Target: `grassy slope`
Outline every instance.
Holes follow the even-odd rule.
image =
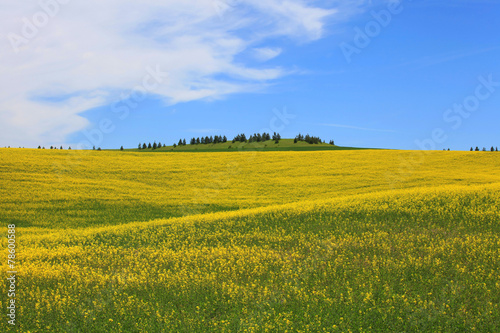
[[[347,150],[362,149],[364,148],[344,147],[336,146],[324,143],[318,144],[311,144],[304,142],[300,142],[294,143],[294,139],[283,139],[278,143],[276,143],[272,140],[261,142],[245,143],[237,142],[233,143],[229,141],[225,143],[211,144],[206,145],[204,144],[180,146],[175,147],[171,146],[163,147],[155,150],[151,149],[144,150],[134,149],[127,149],[132,151],[177,152],[215,152],[238,151],[303,151],[326,150]]]
[[[284,152],[184,154],[93,152],[77,157],[78,152],[52,151],[0,150],[1,221],[18,216],[19,260],[19,331],[48,332],[236,332],[292,331],[317,332],[377,331],[381,332],[464,331],[500,332],[500,235],[500,156],[493,153],[442,152],[422,153],[390,151]],[[9,331],[6,321],[0,321],[0,331]],[[170,218],[178,209],[186,216]],[[65,223],[78,228],[62,230]],[[7,243],[5,237],[0,240],[4,250]],[[154,217],[168,218],[145,222]],[[0,290],[6,296],[5,283]]]
[[[231,212],[221,212],[181,218],[52,234],[25,235],[22,275],[23,284],[20,289],[23,311],[21,328],[25,331],[52,332],[82,331],[87,332],[286,332],[362,332],[463,332],[467,331],[496,332],[500,330],[499,258],[500,254],[500,186],[496,184],[456,187],[422,188],[313,201]]]

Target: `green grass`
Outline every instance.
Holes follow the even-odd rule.
[[[155,152],[216,152],[239,151],[308,151],[331,150],[345,150],[368,149],[368,148],[345,147],[327,144],[328,143],[311,144],[301,141],[294,144],[294,139],[281,139],[279,143],[275,143],[275,141],[271,140],[260,142],[245,143],[229,141],[225,143],[209,144],[203,144],[180,146],[170,146],[154,149],[126,149],[126,151]]]

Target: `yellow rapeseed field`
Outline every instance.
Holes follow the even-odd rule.
[[[16,224],[17,324],[14,329],[7,321],[7,284],[2,285],[0,300],[4,318],[0,323],[0,331],[39,332],[465,332],[500,332],[500,154],[492,152],[420,152],[380,150],[305,152],[153,153],[0,149],[0,219],[4,236],[9,224]],[[2,271],[7,272],[7,236],[2,237]]]

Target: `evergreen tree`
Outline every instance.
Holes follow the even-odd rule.
[[[157,149],[158,145],[157,147],[157,144],[155,140],[152,147],[153,149]]]
[[[205,138],[205,144],[209,144],[210,143],[210,139],[207,135]]]
[[[38,149],[41,149],[41,146],[39,144]]]
[[[124,147],[122,145],[120,149],[122,152],[124,149]]]
[[[101,151],[101,147],[97,147],[99,148],[96,150]]]
[[[63,146],[60,146],[60,149],[63,150]]]
[[[54,149],[54,147],[52,146],[50,146],[50,149]],[[94,146],[94,148],[95,148],[95,147]]]
[[[492,145],[491,150],[492,153],[494,151],[494,147]]]
[[[176,144],[175,142],[173,145],[173,146],[175,149],[177,145]]]
[[[183,144],[185,147],[186,145],[186,139],[183,139],[182,145]]]
[[[496,147],[495,151],[498,152],[498,147]]]
[[[196,143],[196,139],[194,138],[193,137],[190,141],[190,145],[195,145]]]
[[[93,150],[96,150],[95,146],[93,146]],[[52,147],[51,148],[52,150]]]
[[[182,139],[179,139],[178,144],[178,146],[182,146],[183,142],[182,143]]]
[[[161,142],[159,142],[157,146],[157,148],[161,148],[162,146]]]
[[[139,143],[138,147],[139,151],[142,147],[141,143]]]
[[[476,146],[475,151],[480,151],[478,147],[479,146]]]
[[[196,140],[196,144],[200,144],[200,141],[201,143],[199,136]]]
[[[151,149],[152,147],[151,143],[149,141],[148,145],[148,149]]]
[[[297,143],[298,141],[297,136],[294,140],[294,143]]]
[[[224,134],[223,141],[225,144],[227,142],[227,138]]]
[[[68,150],[71,150],[71,146],[70,147],[69,145]]]
[[[470,151],[473,151],[473,148],[471,146]]]
[[[147,149],[147,146],[145,142],[142,147],[142,149]]]

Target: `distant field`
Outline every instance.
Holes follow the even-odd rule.
[[[421,152],[380,150],[199,152],[171,154],[125,151],[69,151],[0,149],[0,219],[4,236],[7,224],[16,223],[18,243],[18,332],[426,332],[500,332],[500,154],[492,152]],[[7,238],[1,238],[2,254],[7,259]],[[0,331],[10,331],[6,320],[1,320]],[[0,298],[0,306],[6,310],[6,296]],[[7,295],[7,284],[2,284],[1,295]],[[2,260],[2,270],[7,271],[6,260]]]

